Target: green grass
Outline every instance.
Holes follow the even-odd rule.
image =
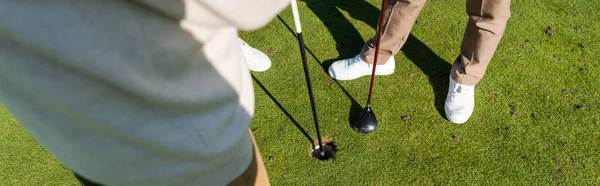
[[[69,185],[78,183],[73,174],[59,162],[47,151],[30,136],[7,111],[0,107],[0,185]]]
[[[365,77],[352,81],[332,81],[323,69],[335,59],[351,57],[359,52],[364,41],[374,36],[380,2],[376,0],[361,1],[357,0],[306,0],[299,3],[306,46],[315,54],[308,56],[323,136],[334,138],[340,150],[334,160],[323,162],[317,161],[309,157],[310,143],[294,123],[303,128],[315,139],[315,133],[297,43],[294,37],[285,25],[293,26],[291,11],[287,9],[265,27],[257,31],[241,33],[241,37],[255,47],[268,53],[273,62],[272,68],[266,72],[254,73],[256,100],[256,113],[252,126],[272,184],[277,185],[393,185],[418,184],[431,185],[486,184],[490,185],[559,184],[583,185],[600,183],[600,38],[600,12],[600,1],[575,0],[513,1],[511,18],[502,41],[483,79],[476,87],[476,108],[470,120],[462,125],[455,125],[444,119],[442,108],[446,93],[450,63],[457,56],[467,18],[463,1],[441,0],[428,1],[412,31],[412,35],[402,51],[396,57],[396,72],[390,76],[376,78],[373,107],[379,121],[379,129],[368,135],[358,134],[349,127],[349,113],[364,106],[368,91],[369,78]],[[0,111],[0,183],[11,185],[70,184],[75,182],[73,176],[29,136],[7,112]],[[543,31],[549,26],[555,28],[551,37]],[[575,109],[576,104],[583,105],[583,109]]]

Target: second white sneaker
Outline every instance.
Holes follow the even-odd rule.
[[[372,74],[373,65],[367,63],[361,59],[360,55],[355,56],[357,57],[336,61],[330,66],[328,70],[329,75],[335,79],[340,80],[350,80],[358,78],[364,76]],[[395,68],[395,61],[392,55],[384,65],[377,65],[375,75],[389,75],[393,73]]]
[[[449,88],[445,104],[445,113],[448,120],[456,124],[460,124],[464,123],[469,119],[473,112],[475,103],[474,96],[474,86],[463,85],[456,82],[451,76],[450,78]]]
[[[239,42],[243,52],[243,54],[246,60],[248,68],[252,71],[259,72],[265,71],[269,69],[271,65],[271,61],[269,57],[264,53],[252,47],[245,42],[240,38],[239,37]]]

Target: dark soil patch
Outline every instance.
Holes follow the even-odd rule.
[[[329,160],[330,159],[335,158],[335,154],[339,151],[337,146],[332,139],[325,137],[322,140],[324,152],[323,156],[320,152],[318,140],[313,143],[315,149],[311,149],[310,156],[321,161]]]

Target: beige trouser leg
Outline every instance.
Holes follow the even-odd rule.
[[[475,85],[482,78],[489,63],[503,34],[507,21],[510,16],[510,0],[467,0],[466,8],[469,18],[461,47],[461,55],[455,62],[451,71],[452,78],[461,84],[470,85]],[[425,0],[389,0],[387,8],[379,55],[378,64],[384,64],[390,56],[396,55],[402,46],[406,41],[417,17],[425,4]],[[373,63],[375,48],[375,39],[370,39],[364,46],[360,55],[367,63]]]
[[[486,69],[501,39],[505,29],[507,21],[510,16],[510,0],[467,0],[467,11],[469,18],[465,31],[461,47],[461,54],[458,59],[454,62],[451,72],[453,79],[459,83],[467,85],[474,85],[478,83],[484,75]]]
[[[385,64],[389,57],[396,55],[402,46],[406,41],[417,18],[425,3],[425,0],[388,0],[384,21],[379,54],[377,63],[380,65]],[[362,59],[369,63],[373,64],[374,58],[377,33],[374,37],[368,40],[363,47],[361,54]]]
[[[253,158],[251,163],[244,173],[230,183],[229,186],[270,186],[270,182],[262,159],[259,151],[254,137],[251,131],[249,131],[251,135],[254,148],[253,153]]]

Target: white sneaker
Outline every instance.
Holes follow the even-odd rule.
[[[449,89],[445,103],[445,113],[448,120],[456,124],[460,124],[464,123],[469,119],[473,112],[475,103],[474,96],[474,85],[472,86],[463,85],[458,83],[450,77]]]
[[[240,45],[247,63],[248,68],[252,71],[259,72],[265,71],[269,69],[271,65],[271,61],[269,57],[264,53],[252,47],[245,42],[240,38],[239,39]]]
[[[335,79],[340,80],[350,80],[358,78],[364,76],[372,74],[372,65],[365,62],[361,59],[360,54],[352,58],[341,60],[335,62],[329,67],[328,71],[329,75]],[[389,75],[393,73],[395,68],[395,61],[392,55],[384,65],[377,65],[376,71],[375,75]]]

